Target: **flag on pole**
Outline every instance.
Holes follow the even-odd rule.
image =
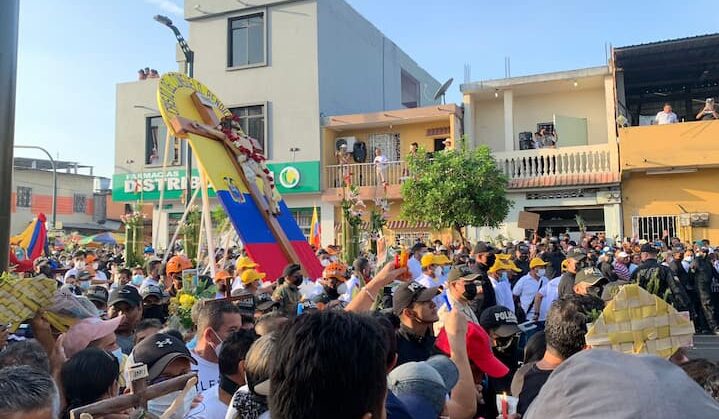
[[[321,229],[318,217],[316,205],[313,209],[313,213],[311,223],[310,235],[309,239],[309,243],[317,248],[321,248]]]

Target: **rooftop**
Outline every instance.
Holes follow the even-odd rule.
[[[401,109],[371,113],[343,115],[333,116],[327,117],[327,122],[323,127],[337,131],[348,129],[352,129],[371,128],[385,126],[390,124],[395,125],[400,125],[421,122],[446,121],[449,115],[457,115],[461,114],[461,110],[456,104],[447,104],[443,105],[437,105],[415,108]]]
[[[30,158],[20,157],[14,157],[14,168],[29,170],[38,170],[51,171],[53,170],[51,161],[47,159]],[[72,174],[93,176],[93,166],[83,165],[76,162],[55,160],[55,166],[57,171],[61,173],[63,172]],[[80,173],[79,171],[85,169],[89,169],[89,173]]]

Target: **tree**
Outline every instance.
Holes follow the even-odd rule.
[[[402,184],[402,217],[410,221],[428,223],[435,229],[453,228],[465,242],[462,229],[467,226],[480,226],[497,227],[505,218],[513,203],[506,197],[507,178],[497,166],[489,148],[484,145],[472,150],[467,150],[464,146],[460,149],[435,152],[432,158],[427,158],[423,149],[408,158],[410,177]]]

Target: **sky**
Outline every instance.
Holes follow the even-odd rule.
[[[606,45],[622,46],[717,32],[719,27],[715,1],[700,0],[687,3],[660,0],[642,1],[515,0],[511,2],[478,0],[348,0],[350,4],[440,82],[452,77],[456,80],[447,93],[447,102],[461,103],[459,85],[463,82],[465,64],[471,65],[471,81],[501,78],[505,75],[504,57],[510,57],[511,76],[516,76],[602,65],[606,62]],[[185,35],[188,26],[182,18],[182,0],[22,0],[20,15],[15,144],[43,146],[56,158],[94,166],[96,175],[111,176],[114,170],[115,85],[134,80],[138,69],[149,66],[163,72],[176,70],[174,38],[170,30],[151,19],[156,14],[168,15]],[[16,156],[45,157],[38,151],[16,150]],[[201,5],[204,0],[188,0]]]

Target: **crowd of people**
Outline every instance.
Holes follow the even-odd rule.
[[[686,348],[681,348],[669,359],[588,348],[585,338],[589,325],[624,284],[636,284],[682,311],[688,311],[698,332],[718,334],[719,266],[717,255],[707,241],[685,244],[666,235],[653,241],[613,240],[602,234],[588,235],[575,242],[568,235],[502,243],[413,243],[405,267],[392,261],[380,266],[373,255],[363,255],[346,265],[334,246],[316,251],[324,268],[322,278],[308,278],[300,264],[287,264],[280,278],[268,278],[251,258],[235,249],[219,257],[211,297],[197,300],[191,307],[191,326],[178,323],[171,301],[183,294],[183,273],[193,266],[180,250],[164,259],[148,247],[144,266],[126,267],[120,254],[107,249],[58,253],[35,262],[36,274],[58,279],[58,290],[94,309],[96,314],[77,321],[64,333],[54,330],[40,312],[11,335],[5,327],[0,336],[0,418],[68,418],[72,410],[129,392],[137,379],[131,372],[138,363],[148,367],[144,383],[151,386],[194,372],[198,383],[187,391],[174,391],[148,401],[145,417],[160,416],[178,418],[392,418],[542,418],[719,417],[719,365],[706,359],[688,359]],[[139,407],[101,417],[139,417]]]

